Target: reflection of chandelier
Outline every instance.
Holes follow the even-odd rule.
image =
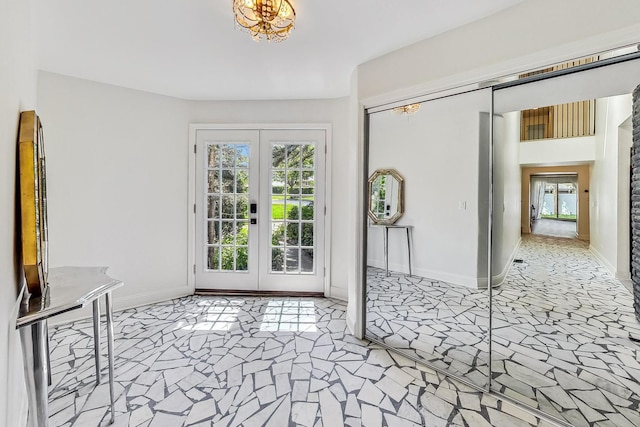
[[[393,108],[393,111],[398,114],[413,114],[417,112],[420,108],[421,105],[419,103],[415,103]]]
[[[254,40],[259,41],[264,35],[268,41],[279,42],[285,40],[289,35],[294,26],[295,18],[295,11],[289,0],[234,0],[233,6],[236,22],[242,29],[246,29],[252,36]]]

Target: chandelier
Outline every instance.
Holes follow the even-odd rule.
[[[393,111],[397,114],[413,114],[417,112],[420,108],[422,106],[418,103],[415,103],[393,108]]]
[[[296,16],[295,11],[289,0],[234,0],[233,4],[233,8],[237,25],[242,29],[246,29],[255,41],[260,41],[263,36],[269,41],[280,42],[286,39],[289,35],[294,26]]]

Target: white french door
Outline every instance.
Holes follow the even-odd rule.
[[[263,290],[322,292],[324,282],[325,130],[245,130],[197,129],[196,134],[196,252],[195,285],[196,289]]]

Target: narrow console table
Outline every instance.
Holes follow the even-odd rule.
[[[380,224],[374,224],[373,227],[383,227],[384,262],[385,260],[385,276],[389,278],[389,236],[389,229],[402,229],[406,230],[406,236],[408,255],[408,266],[409,276],[412,276],[411,249],[411,230],[413,227],[412,225]]]
[[[29,403],[28,426],[33,427],[48,427],[48,387],[50,380],[50,364],[48,346],[48,329],[47,320],[52,317],[93,304],[94,349],[95,353],[96,381],[100,384],[100,297],[105,296],[106,319],[108,340],[109,378],[111,413],[111,424],[114,420],[115,408],[113,373],[114,371],[112,305],[112,291],[123,285],[122,281],[111,278],[105,274],[108,267],[62,267],[49,269],[48,276],[48,284],[43,295],[38,297],[28,296],[24,298],[17,318],[16,327],[20,332],[25,362],[25,373]]]

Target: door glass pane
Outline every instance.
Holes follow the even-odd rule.
[[[236,147],[236,168],[248,168],[249,164],[249,145],[239,144]]]
[[[314,187],[315,181],[314,177],[315,173],[314,171],[308,171],[306,170],[302,172],[302,195],[314,195]]]
[[[295,248],[288,247],[286,250],[286,271],[289,273],[299,273],[299,254],[300,250],[297,247]]]
[[[221,188],[222,188],[221,192],[228,194],[233,194],[234,192],[235,177],[233,171],[234,170],[222,170],[221,175]]]
[[[220,218],[219,205],[219,197],[217,196],[208,196],[208,210],[207,214],[208,218],[212,219],[216,219]]]
[[[235,163],[235,153],[237,144],[221,144],[219,150],[219,154],[221,157],[221,162],[220,167],[234,167]]]
[[[236,196],[236,218],[240,219],[244,219],[248,218],[249,206],[248,201],[248,197],[246,196],[238,195],[240,196]]]
[[[272,165],[273,169],[284,169],[285,167],[286,156],[285,153],[285,145],[281,144],[275,144],[272,149]]]
[[[285,190],[287,195],[292,195],[296,196],[300,194],[300,190],[301,188],[300,184],[300,179],[301,175],[299,171],[294,171],[288,170],[286,178],[286,186]]]
[[[214,244],[219,243],[220,230],[219,232],[220,222],[218,221],[209,221],[208,224],[208,231],[207,236],[208,234],[207,243],[210,244]]]
[[[219,251],[218,247],[208,247],[207,250],[207,269],[212,270],[218,270],[219,268]]]
[[[283,272],[284,270],[284,257],[283,248],[273,248],[272,251],[272,271],[275,272]]]
[[[219,166],[219,161],[220,161],[218,153],[219,153],[218,147],[215,145],[208,145],[207,150],[207,164],[209,168],[211,168]]]
[[[236,173],[236,193],[247,193],[249,188],[249,185],[248,170],[237,170]]]
[[[234,196],[230,195],[226,195],[221,197],[222,205],[222,218],[227,219],[231,219],[235,217],[235,207]]]
[[[287,169],[292,170],[296,170],[300,168],[301,154],[301,150],[299,145],[287,145]]]
[[[272,272],[289,274],[314,273],[313,251],[315,247],[313,237],[314,219],[315,151],[315,147],[310,144],[289,143],[285,144],[278,143],[272,146],[271,197],[271,218]],[[305,252],[301,252],[301,247],[305,247]]]
[[[212,170],[208,171],[208,193],[218,193],[219,191],[219,170]]]
[[[248,172],[249,164],[249,144],[222,144],[212,143],[207,146],[207,171],[206,175],[208,194],[206,198],[207,203],[206,246],[207,261],[206,265],[208,270],[237,271],[247,271],[249,263],[248,254],[248,242],[249,228],[248,224],[249,210],[248,192],[249,188]]]
[[[302,249],[301,256],[301,272],[306,273],[312,273],[313,271],[314,249]]]
[[[544,198],[543,197],[542,216],[544,218],[556,218],[556,183],[546,184]]]

